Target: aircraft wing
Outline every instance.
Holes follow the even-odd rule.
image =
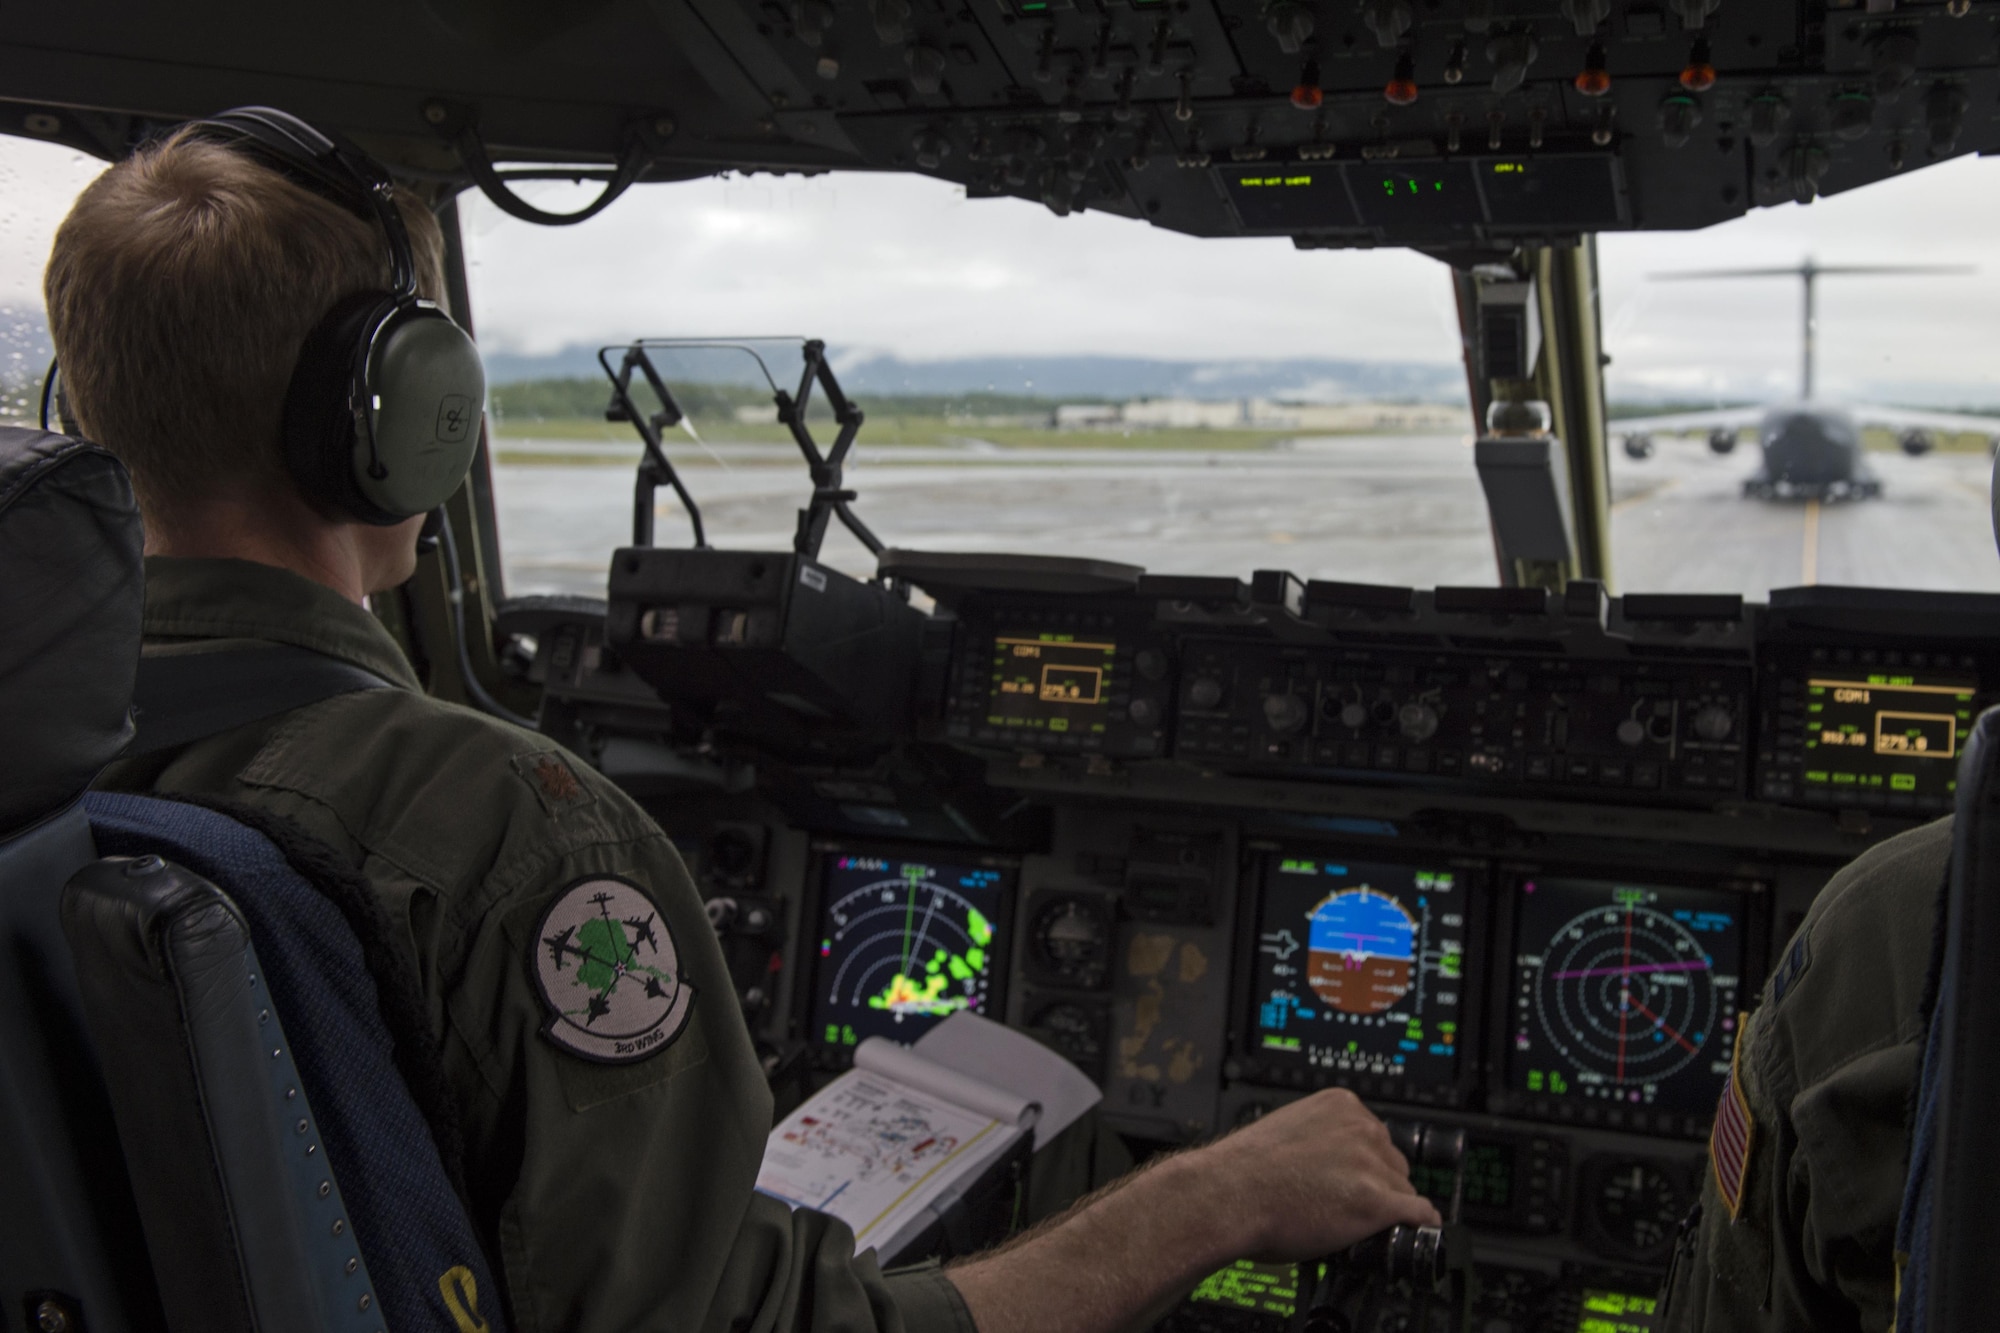
[[[1739,407],[1654,416],[1610,419],[1607,423],[1607,433],[1614,436],[1695,434],[1718,430],[1738,430],[1758,425],[1767,410],[1761,407]]]
[[[1899,433],[1915,430],[1945,434],[1977,434],[2000,441],[2000,417],[1926,411],[1881,405],[1863,404],[1849,409],[1862,426],[1879,428]]]

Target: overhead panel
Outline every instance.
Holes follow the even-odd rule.
[[[183,7],[111,1],[0,10],[0,130],[53,137],[110,153],[149,126],[237,101],[273,101],[361,132],[407,166],[448,170],[453,154],[437,133],[436,102],[471,109],[496,158],[609,161],[640,123],[661,144],[648,175],[659,180],[724,169],[911,171],[957,182],[973,197],[1013,195],[1064,213],[1105,210],[1199,236],[1288,235],[1304,246],[1406,245],[1470,255],[1600,230],[1697,228],[1759,207],[1835,193],[1967,152],[2000,149],[2000,0],[1865,0],[1359,0],[602,0],[553,17],[527,6],[462,3]]]

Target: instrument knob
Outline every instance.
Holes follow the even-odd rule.
[[[1134,667],[1138,675],[1145,680],[1157,682],[1165,677],[1168,669],[1168,660],[1165,654],[1157,649],[1147,648],[1139,651],[1134,658]]]
[[[1398,711],[1397,718],[1399,729],[1404,738],[1412,742],[1421,743],[1431,738],[1439,728],[1440,716],[1437,709],[1428,703],[1412,702],[1403,705]]]
[[[1310,715],[1309,708],[1305,700],[1294,694],[1267,695],[1263,702],[1263,709],[1269,729],[1279,733],[1289,733],[1299,730],[1307,721]]]
[[[1189,702],[1196,708],[1205,709],[1213,709],[1221,703],[1224,695],[1224,689],[1221,681],[1212,677],[1198,677],[1190,683],[1188,693]]]
[[[1619,743],[1628,747],[1635,747],[1641,744],[1646,736],[1646,726],[1635,718],[1628,718],[1620,722],[1616,730],[1616,737]]]
[[[1141,697],[1133,699],[1128,706],[1128,715],[1131,721],[1142,726],[1149,726],[1157,723],[1160,719],[1160,706],[1155,700]]]
[[[1719,742],[1727,739],[1733,730],[1734,720],[1732,712],[1727,708],[1717,704],[1708,704],[1700,708],[1696,713],[1693,724],[1696,735],[1704,741]]]
[[[1350,702],[1341,708],[1339,715],[1340,725],[1350,729],[1360,729],[1368,719],[1368,709],[1360,702]]]

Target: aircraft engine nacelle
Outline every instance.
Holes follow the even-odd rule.
[[[1921,456],[1931,451],[1935,445],[1935,440],[1931,433],[1921,429],[1910,429],[1901,433],[1898,443],[1903,452],[1912,457]]]
[[[1654,445],[1651,437],[1643,434],[1630,434],[1623,437],[1623,449],[1627,456],[1635,461],[1644,460],[1651,457],[1654,452]]]
[[[1734,429],[1717,428],[1710,432],[1708,438],[1708,446],[1715,455],[1728,455],[1736,448],[1738,441],[1738,432]]]

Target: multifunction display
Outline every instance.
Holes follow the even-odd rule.
[[[1057,733],[1102,734],[1105,730],[1113,675],[1118,651],[1115,641],[1054,633],[1002,635],[995,636],[987,721],[991,726]]]
[[[948,1015],[963,1010],[998,1017],[998,979],[1004,972],[1003,925],[1012,888],[1010,871],[844,853],[830,858],[826,869],[809,1033],[814,1044],[827,1054],[845,1053],[871,1035],[911,1043]]]
[[[1510,1090],[1552,1106],[1590,1104],[1643,1120],[1647,1112],[1706,1113],[1713,1109],[1734,1051],[1745,928],[1743,899],[1737,894],[1715,890],[1639,885],[1603,880],[1538,877],[1519,882],[1509,1081]]]
[[[1968,676],[1892,671],[1844,671],[1836,669],[1813,673],[1806,680],[1803,783],[1805,793],[1853,792],[1873,796],[1904,794],[1932,803],[1948,799],[1954,791],[1958,752],[1974,717],[1975,680]]]
[[[1459,1073],[1469,881],[1464,870],[1283,853],[1267,859],[1257,916],[1253,984],[1245,1044],[1250,1062],[1268,1074],[1302,1071],[1314,1082],[1385,1081],[1392,1096],[1400,1087],[1452,1089]]]

